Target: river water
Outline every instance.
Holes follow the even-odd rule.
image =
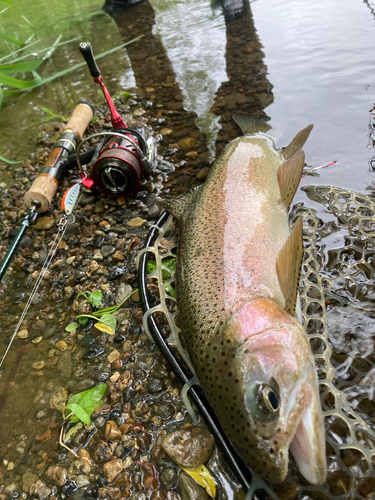
[[[166,152],[173,159],[175,170],[167,187],[170,194],[177,195],[198,183],[194,176],[212,161],[229,141],[240,134],[231,117],[233,112],[263,117],[272,125],[271,133],[279,147],[287,145],[297,132],[312,122],[315,127],[304,148],[307,164],[312,167],[337,160],[335,165],[319,170],[319,177],[304,177],[300,185],[332,185],[372,195],[375,170],[373,131],[375,127],[375,53],[374,49],[375,3],[357,0],[319,0],[312,2],[265,0],[224,2],[224,9],[212,9],[208,1],[194,0],[163,0],[145,1],[124,10],[120,0],[102,2],[62,0],[19,0],[16,5],[34,26],[39,41],[33,48],[49,47],[60,34],[63,40],[78,39],[57,49],[39,71],[43,79],[81,62],[78,46],[80,41],[90,41],[96,55],[143,35],[141,39],[97,61],[104,80],[113,95],[129,91],[141,97],[146,108],[150,126],[159,137],[159,154]],[[40,122],[47,117],[44,107],[59,115],[69,116],[81,97],[100,107],[104,101],[84,65],[46,85],[17,95],[5,96],[1,110],[0,135],[0,155],[16,161],[25,161],[40,148],[39,138],[45,136],[45,125]],[[25,41],[33,32],[13,9],[9,9],[0,17],[0,30]],[[18,166],[0,162],[0,187],[5,188],[13,185]],[[324,213],[322,206],[306,196],[306,191],[299,189],[295,199]],[[13,329],[10,313],[1,326],[2,348]],[[181,143],[187,136],[195,138],[194,154],[172,153],[177,146],[184,151],[190,149]],[[8,53],[10,46],[0,39],[0,58]],[[331,238],[323,251],[328,255],[338,241]],[[55,308],[58,315],[72,305],[67,301]],[[167,122],[158,124],[162,109],[166,109]],[[360,315],[355,314],[356,327],[360,328]],[[3,417],[10,415],[9,403]],[[359,498],[371,498],[364,493]],[[194,171],[193,180],[188,176]],[[27,377],[26,367],[22,376]]]

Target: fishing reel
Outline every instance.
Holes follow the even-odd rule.
[[[82,42],[79,48],[88,65],[91,75],[96,83],[100,85],[108,104],[111,115],[113,130],[89,136],[77,147],[77,161],[82,173],[83,185],[90,189],[95,186],[108,195],[119,197],[124,197],[133,194],[139,187],[141,178],[148,175],[154,169],[156,161],[156,142],[154,138],[148,135],[145,129],[141,127],[129,128],[115,108],[107,89],[104,84],[94,57],[90,42]],[[95,151],[90,164],[91,168],[90,174],[84,171],[79,156],[80,151],[84,143],[96,137],[103,137]]]
[[[95,186],[108,195],[119,197],[129,196],[138,190],[142,176],[147,176],[155,167],[156,155],[156,142],[152,136],[147,136],[145,129],[138,127],[131,128],[127,127],[120,127],[110,131],[92,135],[82,141],[77,151],[77,162],[85,177],[83,181],[84,186],[90,189]],[[91,168],[90,177],[83,169],[78,155],[83,144],[93,138],[104,136],[95,151],[91,161]]]

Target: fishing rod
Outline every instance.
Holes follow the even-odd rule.
[[[82,100],[76,107],[68,123],[64,128],[60,137],[53,147],[48,159],[24,197],[24,202],[28,212],[22,221],[21,226],[15,238],[7,252],[0,267],[0,280],[2,279],[19,245],[24,234],[29,226],[35,223],[38,215],[47,211],[57,190],[60,182],[67,169],[72,165],[73,159],[72,154],[76,152],[77,145],[82,139],[83,134],[92,118],[94,110],[93,106],[86,101]]]

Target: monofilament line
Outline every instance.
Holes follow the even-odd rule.
[[[73,222],[74,218],[70,220],[70,217],[63,216],[60,220],[58,224],[58,231],[56,235],[52,245],[37,278],[36,282],[34,286],[17,325],[10,341],[2,359],[0,363],[0,367],[1,367],[14,340],[34,298],[42,280],[44,277],[49,267],[57,249],[64,235],[68,222]]]

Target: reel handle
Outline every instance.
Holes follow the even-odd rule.
[[[95,60],[93,52],[91,43],[89,42],[81,42],[79,45],[79,49],[85,60],[89,68],[90,73],[91,75],[94,79],[98,78],[101,74],[98,66]]]
[[[93,106],[89,103],[85,101],[81,102],[76,106],[68,123],[64,128],[61,136],[54,146],[45,164],[24,197],[24,202],[27,208],[33,208],[39,213],[43,213],[47,211],[56,192],[64,169],[64,162],[59,161],[63,158],[74,152],[85,131],[93,116]]]

